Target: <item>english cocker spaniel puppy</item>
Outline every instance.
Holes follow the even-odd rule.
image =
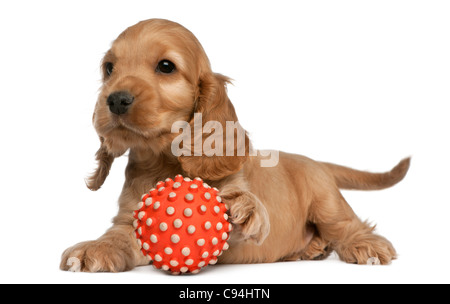
[[[230,247],[219,259],[219,263],[258,263],[305,259],[325,259],[334,249],[342,261],[359,264],[374,263],[388,264],[397,254],[388,239],[374,233],[374,228],[359,219],[340,193],[339,189],[375,190],[392,186],[404,178],[411,160],[406,158],[388,173],[368,173],[329,163],[315,161],[303,156],[280,152],[275,153],[276,158],[272,165],[264,164],[270,157],[252,149],[249,139],[239,124],[234,108],[227,95],[226,86],[230,79],[212,71],[207,57],[200,43],[192,33],[179,24],[167,20],[151,19],[128,28],[115,40],[102,61],[103,82],[94,113],[93,122],[101,143],[96,155],[99,167],[87,181],[88,188],[95,191],[103,185],[114,159],[129,151],[125,182],[119,200],[119,211],[111,227],[98,239],[77,244],[63,252],[60,268],[64,270],[94,272],[105,271],[116,272],[130,270],[136,266],[149,264],[149,260],[142,254],[134,236],[133,211],[143,195],[159,181],[180,174],[191,177],[201,177],[210,185],[220,189],[220,195],[229,208],[229,215],[234,227],[229,240]],[[180,142],[180,133],[190,126],[193,143]],[[195,127],[209,127],[209,131],[195,132]],[[224,131],[230,125],[235,127],[230,131]]]

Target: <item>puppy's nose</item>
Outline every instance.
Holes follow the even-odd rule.
[[[134,96],[132,96],[129,92],[125,91],[119,91],[113,93],[109,95],[107,99],[107,103],[111,112],[115,114],[120,115],[126,113],[128,109],[133,102],[134,100]]]

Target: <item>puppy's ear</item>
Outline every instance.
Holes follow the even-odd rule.
[[[99,189],[103,184],[105,180],[109,173],[110,169],[115,157],[109,153],[104,144],[104,138],[100,137],[101,145],[99,149],[96,153],[97,167],[93,174],[85,180],[87,186],[90,190],[95,191]]]
[[[189,123],[191,130],[191,142],[190,149],[191,155],[183,155],[178,158],[184,171],[191,177],[199,177],[209,180],[218,180],[237,172],[241,169],[249,154],[250,142],[246,132],[240,125],[234,108],[227,95],[226,84],[230,83],[230,79],[220,74],[209,72],[201,76],[199,81],[198,94],[195,103],[194,115]]]

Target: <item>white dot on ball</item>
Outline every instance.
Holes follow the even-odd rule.
[[[191,225],[190,225],[187,230],[188,230],[189,235],[190,234],[193,234],[196,230],[195,226]]]
[[[218,222],[216,226],[217,231],[218,230],[221,230],[223,228],[223,224],[220,222]]]
[[[138,213],[138,217],[141,221],[142,219],[146,214],[145,211],[142,211]]]
[[[165,253],[169,255],[171,255],[173,252],[172,248],[168,247],[167,246],[164,250]]]
[[[228,216],[225,212],[223,216],[225,220],[228,220]]]
[[[203,187],[207,189],[211,188],[207,183],[203,183]]]
[[[164,266],[163,264],[161,268],[166,271],[167,271],[171,268],[169,266],[164,264]]]
[[[196,269],[192,271],[192,274],[196,274],[200,272],[200,269]]]
[[[207,252],[206,250],[204,253],[203,251],[202,258],[207,258],[209,254],[208,250]]]
[[[192,259],[187,259],[185,262],[185,264],[189,266],[193,264],[194,262],[194,260]]]
[[[174,207],[170,207],[172,206],[168,207],[166,210],[166,213],[169,215],[173,215],[175,211]]]
[[[146,206],[150,206],[152,203],[152,198],[150,197],[145,200],[145,204]]]
[[[168,227],[167,223],[163,222],[161,223],[160,223],[159,227],[161,231],[165,231],[169,228]]]
[[[160,262],[162,261],[162,257],[158,254],[156,254],[155,257],[155,261]]]
[[[160,202],[158,201],[156,202],[155,202],[153,206],[154,210],[157,210],[160,206]]]
[[[153,222],[151,218],[148,218],[146,221],[147,226],[151,226],[152,222]]]
[[[202,267],[205,266],[205,261],[200,261],[202,262],[198,263],[198,267]]]
[[[184,215],[187,217],[193,216],[192,215],[192,210],[190,208],[186,208],[184,211]]]
[[[205,244],[205,240],[204,239],[201,239],[197,240],[197,245],[199,246],[203,246]]]
[[[172,234],[171,238],[171,242],[176,244],[177,243],[181,240],[180,239],[179,235],[175,234]]]
[[[186,266],[182,267],[181,266],[180,270],[183,274],[184,273],[188,271],[188,267],[184,267]]]
[[[200,208],[202,212],[206,212],[207,208],[205,205],[201,205]]]
[[[137,230],[138,234],[141,235],[142,235],[142,227],[139,227]]]
[[[176,197],[176,193],[174,192],[170,192],[169,194],[169,198],[175,198]]]
[[[144,248],[142,249],[149,250],[150,247],[148,243],[144,242],[142,247]]]
[[[220,207],[218,206],[214,206],[214,211],[217,213],[221,212],[220,211]]]
[[[218,243],[218,240],[215,236],[212,240],[212,244],[215,245],[219,244]]]
[[[194,198],[193,194],[191,193],[189,193],[185,195],[185,199],[188,201],[192,201]]]
[[[190,253],[190,249],[188,247],[184,247],[181,252],[182,252],[182,253],[184,256],[188,256]]]
[[[138,227],[138,220],[137,219],[133,221],[133,227],[136,228]]]
[[[208,230],[210,229],[212,225],[211,226],[211,222],[207,221],[206,221],[204,225],[205,229]]]
[[[198,185],[194,184],[193,184],[189,187],[192,189],[197,189],[198,187]]]
[[[219,203],[222,202],[222,198],[219,196],[217,196],[216,199]]]
[[[225,231],[222,235],[222,240],[226,240],[228,237],[228,235]]]
[[[181,185],[181,183],[179,182],[175,182],[172,187],[175,189],[179,188]]]
[[[217,263],[217,259],[211,259],[209,262],[210,265],[215,265]]]
[[[225,244],[223,246],[222,250],[227,250],[229,247],[229,245],[226,241]]]
[[[142,208],[144,204],[142,201],[137,204],[137,208],[138,210]]]
[[[161,192],[165,190],[165,187],[160,187],[159,189],[158,187],[158,192]]]
[[[211,194],[208,192],[207,191],[204,195],[205,199],[210,200],[211,198]]]
[[[185,176],[184,181],[189,182],[192,180],[188,177],[186,177]]]
[[[156,243],[158,242],[158,239],[156,235],[152,234],[150,237],[151,242]]]
[[[213,252],[213,255],[216,256],[221,252],[218,250],[217,250]]]
[[[181,227],[183,223],[181,219],[175,219],[173,223],[173,224],[175,228],[179,228]]]

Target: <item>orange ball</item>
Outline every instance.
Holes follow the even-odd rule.
[[[227,209],[221,198],[217,189],[209,186],[199,178],[192,180],[177,174],[174,180],[168,178],[165,182],[159,181],[155,188],[142,196],[142,200],[138,205],[138,209],[132,214],[136,220],[133,223],[137,240],[143,254],[151,260],[156,268],[170,271],[175,274],[180,273],[198,273],[202,267],[216,263],[223,250],[227,250],[229,246],[227,242],[232,227],[228,220]]]

